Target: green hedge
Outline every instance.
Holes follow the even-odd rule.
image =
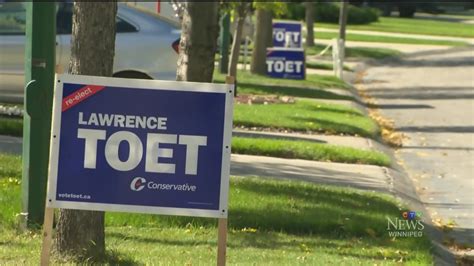
[[[373,22],[378,21],[379,13],[378,9],[364,7],[360,8],[349,4],[348,11],[348,24],[368,24]],[[340,9],[338,4],[332,3],[315,3],[315,22],[338,23],[339,19],[339,15]],[[299,3],[288,3],[288,12],[282,16],[282,18],[296,20],[305,20],[305,8],[303,4]]]

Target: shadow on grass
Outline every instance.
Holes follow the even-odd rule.
[[[269,232],[280,232],[288,234],[301,235],[316,234],[329,237],[353,237],[366,235],[366,228],[370,227],[380,234],[385,233],[386,221],[385,216],[397,215],[399,211],[395,204],[383,198],[366,194],[350,193],[338,190],[334,191],[312,186],[292,185],[288,182],[251,182],[244,180],[240,180],[232,185],[238,194],[232,193],[230,197],[229,228],[235,230],[240,230],[244,228],[255,228],[259,231]],[[167,216],[153,216],[141,222],[154,226],[171,226],[216,227],[216,219],[204,218]],[[375,213],[375,217],[369,213]]]
[[[326,132],[337,134],[343,133],[344,134],[355,135],[355,134],[363,137],[367,137],[371,138],[375,137],[378,133],[377,131],[373,132],[362,129],[362,128],[343,123],[339,123],[327,120],[316,118],[307,118],[294,116],[292,119],[306,123],[315,123],[319,124],[322,129]]]
[[[339,256],[350,256],[355,258],[399,260],[401,256],[398,250],[406,251],[408,260],[415,258],[417,249],[425,252],[429,243],[424,239],[391,239],[387,232],[387,217],[399,217],[401,212],[396,203],[385,197],[370,193],[362,193],[352,190],[321,186],[310,185],[306,183],[287,181],[264,181],[260,178],[239,178],[233,180],[231,186],[229,217],[229,237],[228,248],[237,250],[251,248],[274,250],[284,250],[299,249],[303,252],[309,252],[313,249]],[[182,246],[187,248],[212,245],[216,243],[215,235],[211,238],[207,232],[200,236],[199,231],[203,227],[217,230],[217,219],[168,216],[150,216],[154,222],[141,215],[139,227],[176,227],[183,228],[183,238],[169,237],[165,232],[163,236],[139,236],[120,230],[108,233],[108,237],[131,240],[153,245]],[[194,236],[184,232],[185,227],[196,233]]]
[[[351,115],[362,117],[365,117],[365,115],[361,113],[362,112],[356,109],[339,109],[331,108],[323,106],[317,105],[309,105],[305,107],[306,109],[317,112],[320,111],[335,113],[337,113]]]
[[[353,101],[355,99],[349,96],[337,94],[332,92],[320,89],[300,87],[294,86],[262,85],[251,83],[242,83],[244,82],[238,84],[238,93],[250,93],[269,94],[273,94],[289,96],[298,97],[312,98],[321,99],[344,100],[349,100]]]
[[[73,263],[77,265],[121,265],[125,266],[146,265],[131,258],[127,255],[119,252],[113,249],[108,249],[105,254],[100,255],[92,253],[79,256],[67,256],[60,258],[55,255],[56,259],[60,264],[64,264]]]
[[[276,250],[288,250],[298,248],[305,252],[310,252],[316,248],[337,256],[348,256],[365,259],[374,259],[378,260],[385,259],[394,259],[399,260],[400,256],[395,251],[388,254],[373,253],[371,254],[362,254],[357,247],[376,247],[381,248],[388,247],[393,244],[388,239],[360,238],[340,239],[333,237],[318,237],[311,235],[302,239],[298,238],[290,239],[275,232],[261,232],[247,233],[233,230],[229,232],[227,247],[232,250],[247,248],[252,248]],[[192,248],[199,246],[215,245],[216,239],[212,238],[208,240],[182,239],[165,239],[157,237],[139,237],[124,233],[118,232],[111,232],[107,236],[119,239],[132,239],[135,241],[152,245],[177,246]],[[121,261],[112,261],[107,261],[113,265],[139,265],[138,263],[132,262],[126,264]],[[414,240],[409,246],[415,251],[417,243]]]

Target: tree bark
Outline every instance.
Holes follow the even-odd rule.
[[[229,75],[235,77],[237,76],[237,69],[238,61],[240,54],[240,43],[241,45],[243,27],[249,5],[243,2],[238,5],[236,12],[237,25],[235,29],[233,37],[234,37],[232,45],[230,62],[229,63]]]
[[[93,2],[79,1],[74,3],[71,56],[69,67],[69,73],[74,74],[101,76],[112,76],[113,72],[113,64],[115,49],[115,19],[117,11],[117,2]],[[88,211],[84,211],[61,209],[59,214],[56,237],[56,250],[62,256],[87,257],[99,257],[105,254],[104,212]]]
[[[305,12],[307,33],[306,40],[306,46],[309,47],[313,47],[314,45],[314,4],[316,3],[310,2],[305,2],[305,8],[306,6]]]
[[[341,39],[344,41],[345,41],[346,35],[346,28],[348,12],[348,1],[346,0],[341,2],[339,20],[339,39]]]
[[[272,46],[273,37],[272,26],[272,15],[271,11],[263,9],[257,9],[256,14],[256,30],[254,40],[254,46],[252,54],[251,73],[265,75],[267,67],[266,64],[266,53],[267,48]]]
[[[177,81],[211,82],[214,69],[214,61],[217,44],[218,26],[218,2],[185,2],[184,7],[180,45],[178,60],[177,77]]]

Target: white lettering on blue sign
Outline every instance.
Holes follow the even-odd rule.
[[[107,138],[106,130],[102,129],[94,129],[78,128],[77,138],[85,140],[84,157],[84,168],[91,169],[96,169],[97,157],[97,145],[99,141],[105,141],[104,155],[109,166],[118,171],[130,171],[136,168],[142,160],[144,155],[144,150],[143,143],[137,135],[129,131],[118,131],[112,134]],[[176,165],[172,163],[165,163],[159,162],[159,158],[173,158],[173,149],[160,147],[160,144],[169,144],[182,145],[186,146],[185,175],[197,175],[199,147],[207,146],[207,136],[167,134],[149,133],[147,135],[145,151],[145,172],[152,173],[163,173],[174,174],[176,171]],[[88,119],[84,119],[84,114],[79,112],[78,125],[109,126],[131,128],[142,128],[166,130],[167,117],[152,117],[111,114],[100,114],[91,113]],[[119,157],[119,147],[122,142],[128,143],[129,153],[128,158],[122,161]]]
[[[295,32],[285,31],[285,29],[274,29],[274,32],[275,38],[278,42],[282,42],[288,39],[295,43],[298,42],[300,34],[300,32]]]
[[[267,64],[267,68],[268,72],[272,72],[283,73],[281,72],[290,73],[300,73],[302,70],[303,62],[301,61],[290,61],[292,60],[283,61],[267,60],[266,62]]]

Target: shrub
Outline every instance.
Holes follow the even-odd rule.
[[[348,19],[347,17],[348,24],[367,24],[378,21],[379,13],[377,9],[365,7],[360,8],[355,6],[349,5],[348,12]]]
[[[287,6],[287,12],[281,15],[281,18],[295,20],[304,20],[305,18],[305,8],[304,4],[300,3],[288,3]]]

